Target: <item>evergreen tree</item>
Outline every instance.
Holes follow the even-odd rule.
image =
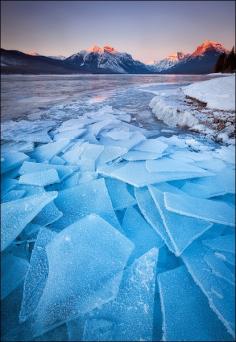
[[[215,66],[214,71],[214,72],[218,73],[219,72],[223,72],[225,62],[226,58],[226,54],[225,53],[221,53],[223,54],[220,54]]]

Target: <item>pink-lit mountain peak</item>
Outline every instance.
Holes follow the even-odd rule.
[[[92,52],[101,54],[105,52],[110,53],[117,53],[118,51],[114,48],[113,47],[108,45],[101,47],[100,47],[96,45],[93,46],[86,51],[91,52]]]
[[[203,55],[206,51],[211,50],[216,50],[223,53],[223,52],[227,52],[223,45],[215,41],[207,40],[200,45],[199,45],[193,53],[192,56],[198,56]]]

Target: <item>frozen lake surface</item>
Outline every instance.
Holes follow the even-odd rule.
[[[2,108],[3,120],[2,126],[1,183],[1,241],[2,283],[1,292],[3,329],[1,340],[6,341],[198,341],[231,341],[235,336],[235,243],[234,213],[235,199],[235,179],[234,146],[220,145],[199,134],[168,126],[154,117],[148,105],[155,95],[195,81],[206,79],[210,76],[144,76],[111,75],[105,76],[3,76]]]

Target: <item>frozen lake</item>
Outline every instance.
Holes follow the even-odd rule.
[[[1,100],[2,106],[2,120],[18,119],[26,117],[33,114],[43,115],[47,111],[56,105],[69,104],[73,104],[77,106],[77,112],[83,111],[86,104],[88,110],[89,105],[95,107],[100,103],[105,102],[113,105],[118,108],[122,106],[124,110],[138,113],[141,110],[146,110],[148,104],[153,96],[142,91],[139,87],[143,85],[147,86],[157,84],[156,89],[162,89],[169,85],[174,86],[178,86],[178,84],[187,84],[192,82],[212,78],[208,76],[196,75],[2,75],[2,96]]]

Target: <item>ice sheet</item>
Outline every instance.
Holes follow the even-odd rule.
[[[6,254],[1,256],[1,300],[8,296],[14,289],[18,287],[23,280],[27,271],[29,264],[26,260],[15,256],[11,254]]]
[[[164,242],[148,223],[134,207],[129,207],[125,212],[122,223],[122,228],[126,236],[134,243],[135,247],[133,254],[133,258],[139,257],[154,247],[160,248],[160,247],[164,246]]]
[[[111,199],[114,210],[120,210],[134,205],[136,202],[135,198],[130,194],[127,188],[127,184],[117,180],[110,178],[105,178],[105,181],[108,192]]]
[[[158,139],[148,139],[135,146],[134,149],[139,151],[156,153],[161,154],[168,148],[168,146],[167,144],[163,142]]]
[[[164,203],[164,196],[163,191],[159,190],[157,186],[149,186],[149,190],[163,220],[164,225],[168,235],[175,249],[175,253],[177,256],[181,255],[184,250],[196,239],[198,238],[205,232],[212,227],[211,223],[198,219],[177,214],[167,210]]]
[[[49,169],[47,170],[30,173],[27,173],[19,177],[19,184],[26,184],[38,186],[45,186],[56,183],[59,183],[60,181],[57,171],[54,169]]]
[[[13,240],[18,236],[25,227],[41,210],[57,196],[57,192],[49,192],[37,195],[29,196],[15,201],[7,202],[2,204],[1,227],[1,250],[3,250],[10,245]]]
[[[163,155],[160,153],[147,152],[132,150],[130,151],[124,155],[123,156],[124,159],[128,161],[136,161],[151,160],[161,158]]]
[[[213,253],[203,246],[199,240],[197,240],[187,249],[186,249],[182,255],[183,260],[187,267],[191,275],[196,283],[201,289],[208,299],[211,309],[216,313],[218,317],[226,327],[228,332],[233,336],[235,336],[235,287],[224,280],[218,277],[212,273],[211,269],[208,265],[205,260],[206,255]]]
[[[125,270],[118,295],[116,299],[104,305],[100,310],[96,310],[94,315],[98,321],[87,322],[84,338],[85,341],[93,340],[97,341],[101,340],[100,331],[101,324],[100,319],[109,320],[113,322],[113,325],[109,325],[109,332],[108,339],[114,341],[151,341],[153,334],[153,323],[154,305],[155,285],[156,271],[158,255],[158,250],[153,248],[134,262],[130,267]],[[90,329],[91,324],[96,329]],[[104,339],[105,335],[101,337]]]
[[[197,218],[205,220],[212,222],[233,226],[235,221],[234,214],[234,209],[230,206],[223,202],[210,200],[206,199],[202,199],[186,195],[180,195],[169,193],[164,193],[164,202],[167,209],[178,214]]]
[[[163,221],[150,194],[148,189],[146,188],[135,188],[134,192],[140,210],[146,220],[152,227],[157,234],[162,238],[169,249],[173,252],[175,250],[173,245],[168,235],[164,226]]]
[[[68,140],[59,140],[59,141],[47,144],[44,144],[38,147],[32,152],[31,157],[37,160],[37,162],[42,162],[49,161],[55,156],[58,154],[69,144],[70,140],[66,139]]]
[[[36,335],[53,327],[90,311],[115,298],[118,291],[123,271],[133,247],[132,243],[126,238],[116,229],[97,215],[91,214],[78,221],[61,232],[47,245],[46,249],[49,265],[49,273],[46,285],[38,306],[35,325]]]
[[[219,258],[213,254],[209,254],[204,257],[204,258],[206,262],[216,276],[221,278],[233,285],[235,286],[235,269],[234,272],[231,272],[231,271],[227,265]]]
[[[42,171],[49,170],[53,169],[57,171],[58,174],[61,181],[63,180],[73,173],[73,168],[70,166],[62,165],[58,165],[43,163],[28,162],[24,162],[22,166],[19,171],[20,174],[23,175],[29,173]]]
[[[19,318],[21,322],[25,321],[33,314],[36,309],[46,283],[47,278],[48,274],[48,262],[45,248],[48,243],[56,236],[56,233],[46,228],[44,228],[39,231],[32,253],[30,261],[30,265],[27,273],[25,278],[24,285],[23,294],[20,313]]]
[[[199,172],[199,175],[210,176],[215,174],[213,174],[208,172],[194,165],[188,163],[184,163],[180,161],[174,160],[166,157],[161,159],[155,160],[147,160],[146,163],[147,170],[150,172],[159,172],[176,173],[180,172],[183,173],[183,172],[196,174],[196,176]]]
[[[1,155],[1,174],[5,173],[21,165],[25,160],[29,159],[29,157],[25,154],[21,152],[8,152]]]
[[[12,190],[6,194],[3,198],[2,202],[8,202],[16,200],[21,198],[25,195],[26,191],[24,190]]]
[[[210,240],[204,240],[203,243],[205,245],[213,250],[217,251],[221,251],[235,254],[235,235],[231,234],[229,235],[220,236]]]
[[[231,337],[213,312],[210,308],[204,295],[192,279],[184,265],[175,269],[162,273],[158,275],[158,282],[160,293],[163,318],[163,340],[168,341],[230,341]]]
[[[65,228],[69,224],[73,223],[84,216],[93,213],[97,213],[115,227],[119,228],[120,226],[115,214],[110,197],[107,190],[104,179],[102,177],[101,179],[97,179],[59,192],[57,199],[55,201],[57,208],[63,213],[63,217],[57,221],[52,225],[56,229],[60,229]]]
[[[104,148],[103,152],[101,153],[97,161],[97,165],[102,165],[106,163],[110,162],[124,155],[128,151],[127,148],[123,147],[115,146],[109,146],[105,145]]]

